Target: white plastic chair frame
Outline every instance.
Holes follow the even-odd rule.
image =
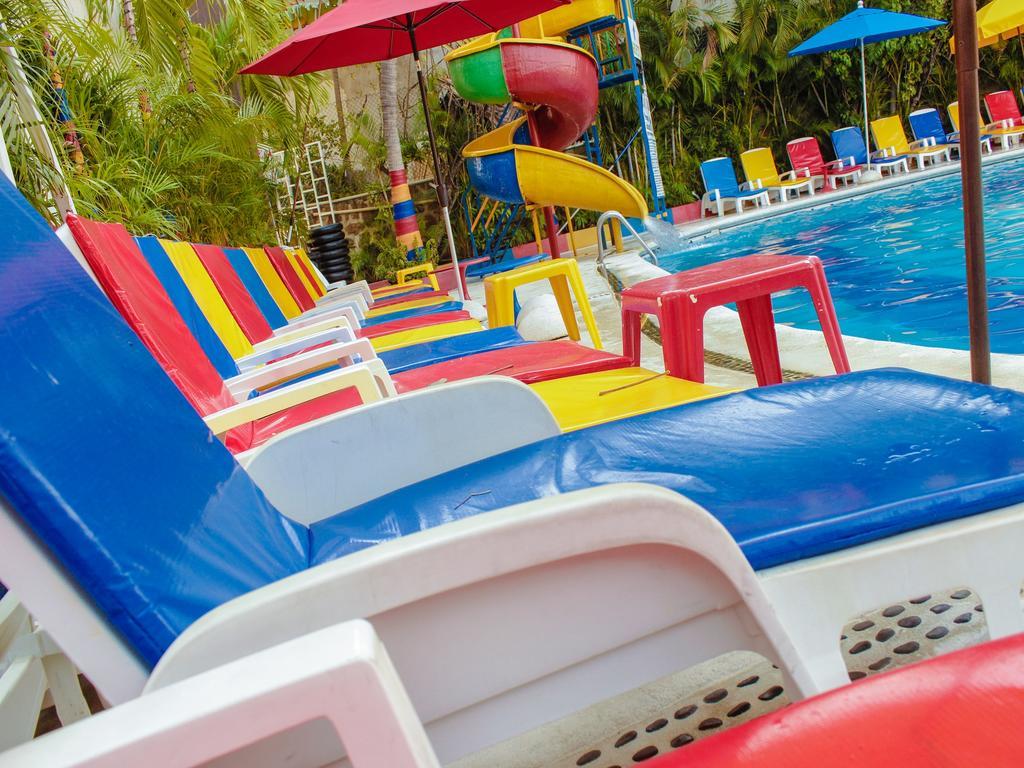
[[[984,603],[992,639],[1024,630],[1019,594],[1024,575],[1024,504],[929,527],[837,552],[755,572],[725,528],[706,510],[678,494],[651,486],[623,484],[562,495],[490,512],[375,546],[298,574],[223,605],[197,621],[169,648],[151,676],[10,513],[0,516],[0,534],[12,552],[0,575],[113,703],[145,696],[320,630],[361,618],[370,621],[384,642],[439,759],[445,763],[639,685],[731,650],[755,650],[780,666],[794,698],[848,683],[838,639],[845,620],[883,605],[947,586],[970,585]],[[526,387],[511,381],[485,379],[402,396],[322,420],[271,441],[246,458],[249,471],[277,505],[290,516],[298,506],[335,513],[348,508],[351,489],[366,487],[366,467],[377,461],[389,474],[383,493],[476,458],[493,455],[558,431],[548,411]],[[510,410],[479,444],[459,446],[452,458],[422,453],[424,434],[442,420],[452,428],[451,396],[461,404],[458,419],[494,418],[493,398],[499,387],[509,398]],[[260,742],[259,751],[268,759],[298,747],[318,755],[336,742],[311,727]],[[360,436],[359,462],[333,462],[334,476],[322,474],[322,466],[354,433]],[[250,741],[296,722],[288,714],[273,712]],[[414,453],[431,456],[429,468],[407,460]],[[310,460],[305,472],[295,472],[298,454]],[[528,435],[502,428],[521,423]],[[376,431],[360,429],[372,418]],[[278,475],[265,470],[282,462]]]
[[[799,173],[793,170],[785,172],[779,175],[780,181],[794,181],[801,178],[805,179],[801,184],[773,185],[767,184],[760,178],[744,183],[754,185],[750,188],[762,188],[769,192],[774,191],[777,196],[778,202],[783,203],[788,201],[791,192],[795,198],[799,198],[802,191],[806,191],[810,197],[815,194],[815,183],[820,177],[811,176],[809,169],[802,169]]]
[[[0,599],[0,752],[33,738],[41,709],[48,704],[54,705],[62,723],[69,724],[89,716],[90,711],[80,688],[75,667],[43,630],[36,628],[26,610],[22,607],[13,593],[9,592]]]
[[[896,152],[894,148],[885,148],[871,152],[872,169],[878,171],[884,175],[887,173],[891,175],[898,173],[910,173],[910,166],[906,156],[899,157]],[[900,158],[896,161],[878,163],[877,160],[891,160],[896,157]]]
[[[742,213],[748,203],[757,208],[770,206],[771,202],[768,190],[764,190],[761,194],[737,197],[725,196],[724,197],[718,188],[706,191],[701,200],[701,218],[705,217],[706,213],[713,210],[720,218],[726,214],[726,206],[730,205],[736,213]],[[741,190],[757,189],[749,186],[745,182],[739,186]]]

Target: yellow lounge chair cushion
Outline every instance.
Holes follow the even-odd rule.
[[[303,287],[309,295],[310,299],[315,302],[319,299],[322,295],[313,284],[299,264],[299,257],[293,250],[285,249],[285,255],[299,279]]]
[[[392,298],[405,293],[410,293],[430,287],[427,283],[408,283],[401,285],[389,285],[384,287],[372,289],[370,294],[376,299],[383,299]]]
[[[377,309],[372,309],[366,312],[366,318],[372,318],[379,317],[396,312],[437,305],[447,303],[452,300],[447,297],[431,297],[426,299],[411,299],[405,302],[387,306]]]
[[[285,317],[290,320],[301,314],[301,310],[270,261],[265,251],[261,248],[248,248],[243,248],[261,279]]]
[[[643,368],[632,367],[579,375],[537,383],[530,386],[549,407],[561,429],[566,432],[670,407],[688,402],[726,394],[729,390],[689,381],[654,372]]]
[[[483,326],[476,320],[463,320],[411,329],[381,336],[371,339],[372,346],[378,353],[426,342],[481,331]]]
[[[895,115],[871,121],[871,128],[877,149],[887,149],[891,148],[898,154],[909,154],[917,152],[912,150],[906,137],[900,117]]]
[[[741,155],[741,162],[747,182],[760,181],[764,187],[773,187],[788,186],[805,183],[806,179],[798,180],[782,181],[770,149],[763,147],[745,151]]]
[[[207,320],[231,356],[236,359],[249,355],[253,352],[253,347],[230,311],[212,279],[190,243],[160,239],[161,244]]]

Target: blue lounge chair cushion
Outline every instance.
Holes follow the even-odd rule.
[[[5,178],[0,175],[0,213],[7,237],[0,238],[0,473],[0,498],[147,664],[153,665],[179,634],[210,609],[314,565],[380,542],[504,505],[612,482],[646,481],[685,493],[712,511],[736,538],[756,568],[781,563],[1024,500],[1024,395],[920,374],[879,370],[748,391],[548,439],[408,487],[308,528],[281,516],[223,447],[52,231]],[[0,557],[0,579],[6,580],[10,559]],[[504,328],[460,338],[512,332]]]
[[[471,264],[466,271],[467,277],[482,277],[507,271],[542,261],[549,258],[548,253],[539,253],[534,255],[517,258],[509,255],[490,263]],[[511,250],[506,253],[511,254]]]
[[[837,158],[843,159],[852,157],[856,165],[865,165],[867,161],[867,148],[860,128],[853,126],[839,129],[832,132],[831,137],[833,148]],[[906,156],[900,155],[887,158],[878,158],[870,160],[872,165],[892,165],[905,160]]]
[[[518,346],[531,343],[522,338],[514,327],[508,326],[455,336],[448,338],[414,345],[378,354],[391,374],[395,374],[435,363],[442,362],[489,350]]]
[[[0,217],[6,228],[0,243],[0,407],[0,500],[14,508],[29,531],[45,545],[85,594],[89,595],[145,662],[154,663],[180,631],[212,607],[307,567],[307,530],[279,514],[210,431],[97,286],[7,178],[0,173]]]
[[[624,481],[650,483],[678,491],[704,506],[727,527],[755,569],[770,567],[1017,502],[1024,497],[1024,394],[900,370],[876,370],[752,390],[689,404],[567,434],[476,463],[381,497],[312,527],[312,563],[323,562],[380,542],[447,522],[545,496]]]
[[[752,190],[748,192],[741,191],[732,162],[729,158],[721,157],[701,162],[700,171],[706,191],[714,193],[715,199],[722,198],[734,198],[759,194],[763,193],[763,190]]]
[[[947,134],[937,110],[932,108],[915,111],[909,115],[909,120],[915,140],[934,139],[937,145],[943,145],[957,142],[950,138],[951,134]]]
[[[186,324],[219,374],[226,379],[237,376],[239,371],[235,361],[221,341],[203,313],[192,294],[157,238],[153,236],[135,237],[140,250]]]
[[[246,253],[240,248],[232,248],[224,247],[223,251],[270,326],[274,329],[281,328],[288,324],[287,320]]]
[[[396,320],[408,318],[419,317],[441,312],[457,311],[463,308],[461,302],[453,301],[440,304],[393,312],[383,315],[367,319],[362,322],[363,327],[369,327]]]

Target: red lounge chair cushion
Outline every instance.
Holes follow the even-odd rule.
[[[400,393],[420,389],[443,380],[456,381],[482,375],[501,375],[511,377],[528,384],[573,375],[622,368],[631,364],[624,357],[592,349],[571,341],[549,341],[493,350],[413,369],[393,376],[396,388]]]
[[[985,101],[992,121],[997,122],[1008,120],[1014,126],[1018,126],[1024,123],[1013,91],[1005,90],[984,95]]]
[[[304,259],[297,256],[294,263],[298,264],[299,268],[304,274],[316,293],[318,298],[323,296],[324,294],[320,281],[315,277]]]
[[[303,285],[298,275],[294,270],[283,249],[277,246],[266,246],[265,250],[272,264],[288,290],[299,306],[304,311],[312,309],[315,305],[310,295]]]
[[[646,768],[860,768],[864,766],[927,766],[931,768],[1020,766],[1024,749],[1024,731],[1020,721],[1024,708],[1024,634],[935,658],[849,685],[775,712],[644,763]],[[604,762],[620,762],[608,756]]]
[[[254,344],[270,338],[273,333],[272,329],[221,248],[213,245],[193,244],[193,248],[196,252],[236,321],[249,341]]]
[[[414,317],[403,318],[381,323],[361,329],[358,334],[361,338],[372,338],[397,332],[444,323],[468,320],[472,319],[469,313],[463,309],[445,312],[441,312]]]
[[[362,399],[355,388],[348,388],[306,402],[227,433],[224,440],[225,444],[232,453],[236,453],[257,447],[276,435],[321,418],[327,417],[362,404]]]
[[[841,169],[827,166],[821,153],[820,147],[816,139],[812,138],[793,141],[787,144],[787,152],[789,156],[792,168],[797,171],[808,169],[812,175],[824,176],[841,175],[859,169],[860,166],[848,166]]]
[[[132,238],[122,225],[95,222],[71,215],[67,221],[77,243],[107,296],[195,409],[204,416],[236,404],[220,376],[190,332]],[[225,437],[225,443],[231,452],[238,452],[258,446],[273,436],[288,429],[360,404],[361,400],[356,390],[351,388],[324,396],[230,431]]]
[[[193,336],[127,230],[120,224],[94,222],[77,216],[68,216],[68,226],[106,295],[200,415],[207,415],[235,404],[222,379]],[[103,375],[118,375],[115,370]]]

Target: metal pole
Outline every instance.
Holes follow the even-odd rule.
[[[979,99],[978,70],[979,65],[977,21],[975,0],[953,0],[958,97],[960,108],[960,147],[964,224],[971,365],[972,380],[982,383],[991,383],[991,367],[986,282],[983,196],[981,170],[980,122],[977,118]]]
[[[862,86],[863,113],[864,115],[864,139],[866,150],[866,168],[869,173],[871,170],[871,157],[869,127],[868,102],[866,84],[865,49],[863,37],[861,38],[860,43]],[[858,3],[859,7],[863,7],[863,3]]]
[[[406,14],[406,27],[409,35],[417,76],[421,99],[432,157],[435,176],[436,191],[447,236],[455,281],[459,297],[463,302],[467,298],[464,294],[450,217],[448,195],[446,187],[441,174],[441,167],[428,105],[427,89],[415,37],[415,27],[411,14]]]
[[[2,132],[0,130],[0,171],[10,180],[12,184],[15,183],[13,169]]]
[[[559,242],[558,229],[555,222],[554,215],[554,208],[551,206],[544,206],[543,211],[548,238],[548,245],[550,252],[550,258],[555,259],[560,258],[561,252],[561,247]],[[534,113],[531,111],[527,111],[527,124],[532,145],[540,148],[539,134],[536,125]]]
[[[553,206],[545,206],[543,212],[548,238],[549,254],[552,259],[560,258],[561,250],[559,242],[559,231],[555,223]],[[535,119],[534,111],[526,109],[526,113],[528,130],[532,146],[540,147],[541,145]],[[520,25],[517,23],[512,26],[513,37],[518,38],[520,34]],[[541,242],[538,235],[537,242],[538,253],[541,249]]]
[[[27,131],[35,144],[37,153],[51,163],[59,181],[51,190],[55,204],[63,220],[70,213],[75,213],[75,207],[65,180],[62,162],[51,141],[15,46],[0,47],[0,56],[6,56],[8,72],[17,102],[16,123]],[[0,18],[0,32],[7,32],[2,19]]]

